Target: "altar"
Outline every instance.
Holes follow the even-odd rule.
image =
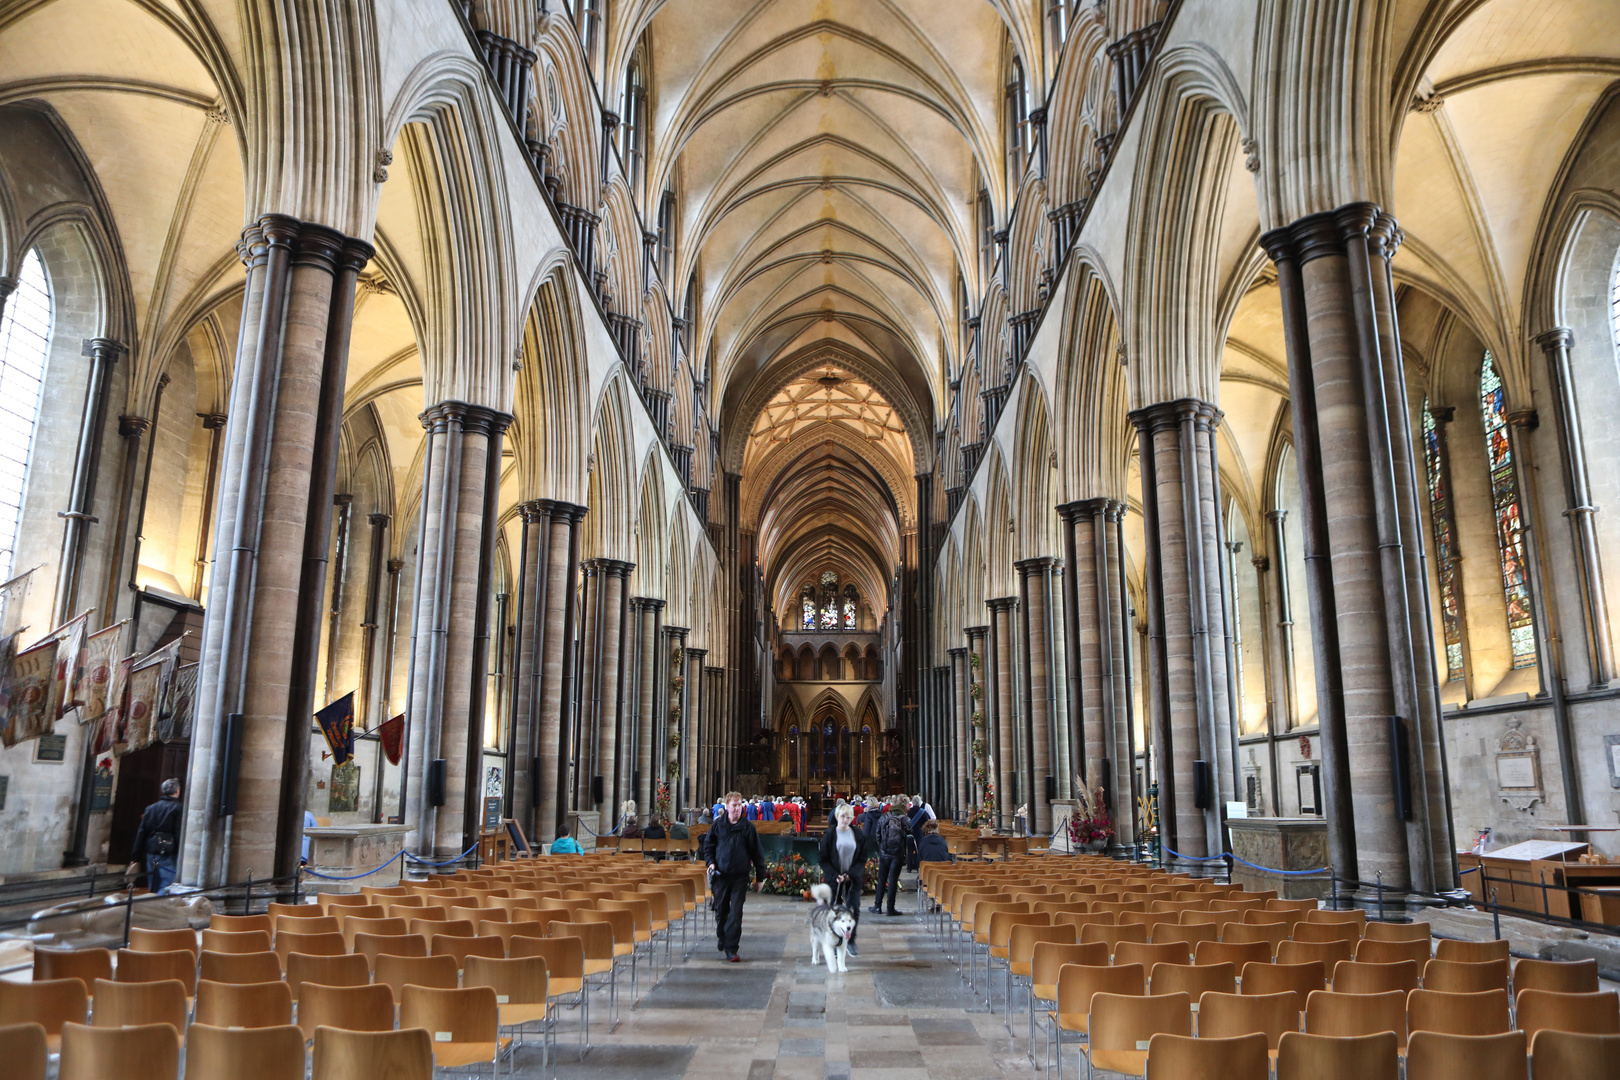
[[[310,854],[306,868],[327,877],[306,876],[302,887],[305,892],[358,893],[362,886],[398,886],[405,869],[403,858],[394,858],[402,849],[408,826],[384,824],[309,826],[303,832],[310,841]],[[328,878],[345,878],[351,880],[328,880]]]
[[[1325,897],[1331,892],[1326,821],[1320,817],[1279,818],[1275,817],[1227,818],[1232,854],[1255,866],[1233,861],[1231,880],[1251,891],[1274,890],[1280,899],[1308,899]],[[1297,873],[1308,870],[1320,870],[1312,874]]]

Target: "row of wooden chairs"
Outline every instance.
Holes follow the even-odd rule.
[[[291,1025],[232,1028],[196,1023],[188,1026],[184,1080],[427,1080],[431,1080],[435,1065],[465,1056],[476,1062],[487,1044],[459,1039],[480,1039],[491,1033],[481,1027],[459,1026],[448,1030],[418,1026],[379,1032],[343,1030],[323,1025],[314,1031],[312,1056],[307,1051],[304,1031]],[[172,1080],[180,1076],[178,1039],[168,1023],[96,1028],[71,1022],[64,1027],[58,1080],[104,1080],[108,1076],[136,1075],[153,1080]],[[7,1062],[7,1076],[16,1080],[45,1080],[48,1050],[45,1029],[35,1022],[0,1026],[0,1059]],[[413,1006],[430,1007],[431,993],[413,995]],[[469,992],[482,1001],[493,993],[476,990]]]

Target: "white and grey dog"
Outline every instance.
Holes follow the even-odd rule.
[[[811,962],[816,963],[824,959],[829,973],[847,972],[846,956],[848,939],[856,931],[857,917],[846,903],[833,903],[834,895],[832,887],[826,884],[812,885],[810,890],[816,904],[809,917],[811,948]]]

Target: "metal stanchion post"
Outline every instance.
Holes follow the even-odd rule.
[[[1489,893],[1493,917],[1494,932],[1497,939],[1501,938],[1499,905],[1495,889],[1490,889]],[[1481,872],[1482,879],[1486,876]]]
[[[1382,873],[1380,869],[1376,876],[1376,884],[1379,916],[1378,921],[1382,922],[1386,921],[1384,905],[1384,888],[1382,884]]]
[[[126,900],[125,905],[126,909],[123,940],[124,947],[128,947],[130,939],[130,933],[132,917],[132,910],[134,898],[133,889],[131,888],[126,891]]]

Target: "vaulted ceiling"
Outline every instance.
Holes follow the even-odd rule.
[[[673,0],[661,7],[649,25],[652,122],[649,171],[652,190],[676,190],[680,259],[675,278],[682,290],[695,272],[701,315],[695,349],[709,363],[726,438],[738,440],[745,485],[768,494],[758,506],[762,565],[769,581],[791,564],[795,576],[820,571],[802,558],[802,531],[783,522],[816,516],[826,558],[882,560],[857,576],[882,582],[894,572],[918,472],[930,471],[935,418],[945,410],[948,376],[956,366],[959,272],[977,295],[973,207],[980,186],[999,174],[998,134],[1003,26],[995,6],[914,0]],[[780,368],[813,351],[836,357],[781,384]],[[790,537],[800,556],[784,556]],[[811,462],[838,462],[832,473]]]

